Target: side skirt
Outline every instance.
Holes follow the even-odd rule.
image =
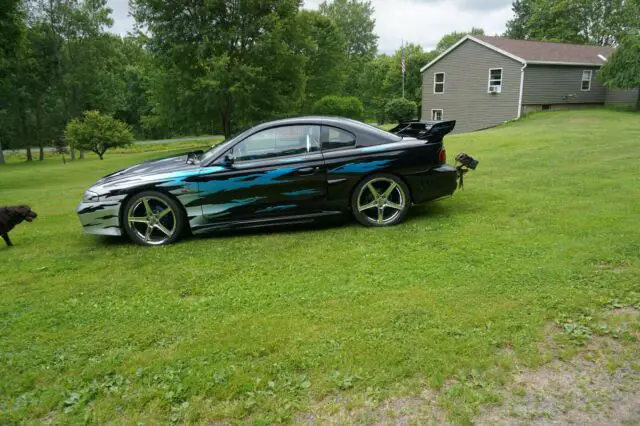
[[[344,215],[344,212],[336,211],[330,211],[318,213],[295,216],[287,216],[271,218],[236,221],[229,221],[204,225],[196,228],[192,228],[192,234],[198,235],[217,230],[240,229],[246,229],[267,227],[277,225],[290,225],[311,223],[319,219]]]

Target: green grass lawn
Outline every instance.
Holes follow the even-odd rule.
[[[440,391],[439,402],[454,423],[468,423],[482,405],[498,401],[497,391],[513,369],[512,353],[522,365],[534,366],[544,362],[537,348],[547,323],[590,315],[612,300],[631,305],[640,301],[640,114],[599,110],[540,114],[493,130],[449,137],[446,141],[450,159],[463,150],[480,160],[480,168],[467,177],[465,190],[446,200],[414,208],[406,223],[389,229],[367,229],[354,223],[279,230],[268,233],[243,232],[188,239],[170,247],[148,248],[83,234],[74,211],[84,189],[104,174],[160,153],[113,154],[64,165],[57,159],[0,166],[0,204],[29,203],[41,216],[32,224],[22,224],[11,235],[15,248],[0,248],[0,423],[134,423],[227,421],[265,423],[292,420],[318,402],[336,396],[377,401],[393,395],[418,393],[422,387]]]

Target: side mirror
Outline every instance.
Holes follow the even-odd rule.
[[[235,157],[231,154],[226,154],[223,159],[222,161],[222,165],[225,167],[230,167],[234,164],[235,160]]]

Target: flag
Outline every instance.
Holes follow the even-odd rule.
[[[403,75],[406,73],[405,53],[405,51],[404,42],[402,42],[402,52],[401,63],[401,67]]]

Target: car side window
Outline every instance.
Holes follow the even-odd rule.
[[[355,135],[349,132],[336,128],[332,127],[324,126],[322,136],[322,149],[326,151],[327,150],[340,149],[352,147],[356,146],[356,140]]]
[[[320,150],[320,126],[314,125],[296,125],[294,126],[286,126],[269,129],[261,131],[249,137],[232,148],[231,153],[234,157],[236,161],[250,161],[294,155],[304,154]]]

